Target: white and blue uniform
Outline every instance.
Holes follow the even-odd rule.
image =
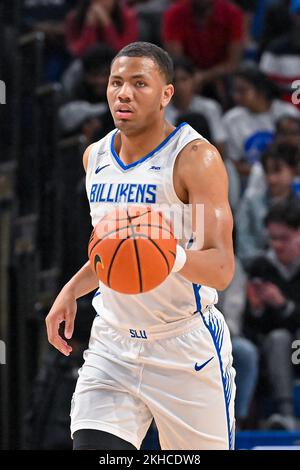
[[[226,449],[233,447],[234,404],[235,388],[229,332],[222,315],[214,306],[218,298],[214,288],[193,284],[177,273],[171,273],[163,283],[149,292],[133,295],[120,294],[101,283],[93,301],[97,314],[93,324],[88,351],[84,353],[85,362],[79,373],[79,377],[72,402],[71,423],[72,434],[78,429],[94,429],[106,431],[123,438],[139,448],[153,417],[158,428],[161,447],[165,449]],[[173,170],[176,158],[183,148],[192,141],[204,138],[184,122],[172,132],[159,146],[146,156],[126,166],[115,152],[114,141],[118,129],[111,132],[92,147],[89,157],[86,180],[86,185],[93,227],[104,214],[118,204],[136,204],[157,207],[168,206],[179,213],[185,206],[177,196],[173,184]],[[179,243],[186,248],[193,248],[192,227],[187,226]]]

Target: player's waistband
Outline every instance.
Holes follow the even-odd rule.
[[[144,328],[135,326],[126,328],[109,322],[106,318],[98,317],[97,321],[116,331],[123,336],[129,338],[142,341],[150,341],[178,336],[191,331],[202,328],[205,330],[206,328],[201,317],[201,313],[196,313],[192,316],[185,319],[170,323],[161,324]],[[210,305],[205,308],[213,308],[213,305]]]

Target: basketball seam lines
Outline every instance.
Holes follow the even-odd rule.
[[[116,257],[117,253],[122,245],[129,237],[127,237],[127,238],[121,241],[117,247],[112,257],[112,259],[108,270],[107,279],[108,286],[110,287],[110,277],[111,271],[113,264],[114,261]]]
[[[138,269],[139,278],[140,292],[142,292],[143,291],[142,276],[139,256],[137,244],[136,240],[135,235],[134,227],[130,220],[132,220],[128,212],[128,209],[126,210],[130,228],[131,228],[134,245],[135,250],[136,258]]]
[[[141,270],[140,265],[140,260],[138,251],[137,242],[135,238],[133,238],[134,246],[136,255],[136,259],[137,263],[139,276],[140,292],[142,292],[143,291],[142,278]]]
[[[98,244],[99,243],[101,243],[99,242],[103,240],[101,239],[99,239],[93,246],[90,251],[89,253],[89,257],[90,257],[94,249]]]
[[[156,247],[163,257],[167,265],[168,273],[169,275],[170,271],[170,266],[168,261],[164,253],[154,240],[145,236],[145,238],[146,238]],[[173,254],[172,251],[171,253]]]
[[[123,226],[125,227],[118,227],[118,228],[111,231],[106,234],[94,244],[90,251],[89,256],[91,256],[92,252],[97,245],[99,243],[105,239],[109,236],[114,233],[117,233],[122,230],[128,229],[128,226]],[[125,239],[126,240],[128,237],[125,238]]]
[[[103,240],[107,239],[106,238],[114,233],[117,233],[124,229],[124,230],[128,229],[128,226],[123,226],[125,227],[119,227],[107,233],[100,239],[94,244],[89,253],[89,255],[90,257],[92,253],[97,244]],[[174,236],[171,230],[167,228],[160,225],[151,225],[151,227],[158,228],[163,231],[167,231],[169,233],[173,236]],[[147,224],[141,224],[137,225],[132,225],[135,227],[149,227],[149,225]]]
[[[149,226],[151,227],[158,228],[163,231],[166,231],[172,235],[173,238],[174,236],[174,235],[170,228],[167,228],[160,225],[148,224],[138,224],[140,225],[135,225],[135,227],[149,227]]]
[[[130,220],[132,220],[143,216],[147,214],[148,213],[150,213],[151,209],[150,209],[145,212],[144,213],[132,216],[128,216],[127,218],[121,218],[123,219],[117,218],[119,219],[115,219],[113,220],[120,221],[128,220],[128,218],[129,217],[130,217]]]

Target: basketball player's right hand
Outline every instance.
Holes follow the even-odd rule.
[[[57,297],[49,313],[46,318],[46,323],[48,339],[49,342],[64,355],[69,356],[72,351],[72,347],[68,344],[66,340],[60,336],[59,332],[60,324],[65,321],[64,334],[65,338],[71,339],[74,328],[74,324],[77,308],[77,304],[76,299],[72,291],[65,288],[63,288]]]

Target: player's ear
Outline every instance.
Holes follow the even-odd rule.
[[[169,84],[165,86],[163,92],[161,106],[164,108],[168,105],[174,93],[174,88],[172,84]]]

